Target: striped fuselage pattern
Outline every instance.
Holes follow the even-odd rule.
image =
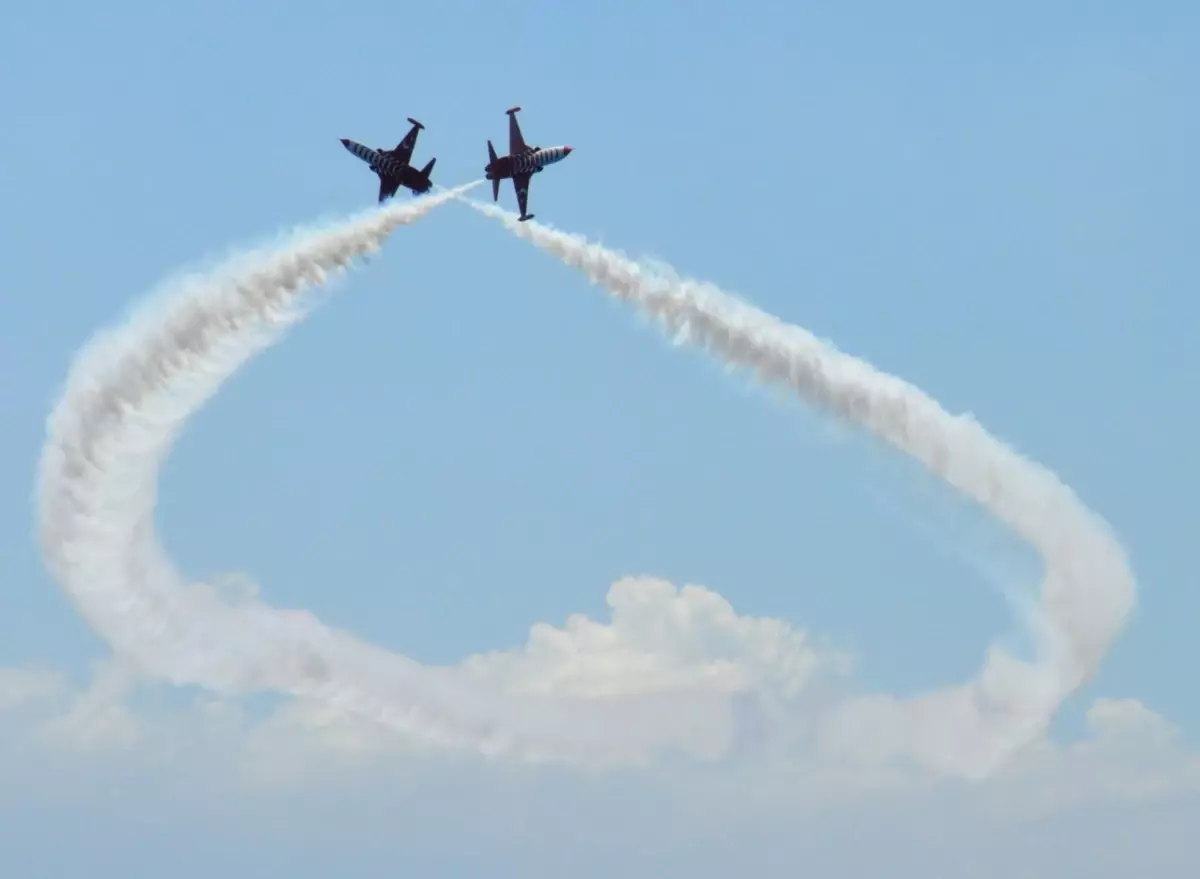
[[[354,141],[349,141],[346,145],[348,150],[361,159],[369,164],[372,171],[381,171],[387,174],[398,175],[406,166],[398,162],[386,154]]]
[[[431,158],[427,164],[419,169],[412,166],[406,159],[410,157],[415,143],[415,130],[394,150],[384,150],[374,149],[349,139],[341,139],[344,147],[356,157],[367,163],[372,171],[379,175],[380,183],[379,198],[381,202],[395,193],[400,186],[408,187],[415,195],[427,192],[433,187],[429,175],[436,160]]]
[[[532,150],[515,155],[500,157],[485,169],[488,173],[489,180],[495,177],[507,177],[517,174],[536,173],[546,166],[561,161],[572,151],[566,145],[548,148]]]

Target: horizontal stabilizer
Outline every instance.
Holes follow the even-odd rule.
[[[434,157],[421,169],[420,173],[422,177],[428,179],[433,168],[436,162],[436,157]]]

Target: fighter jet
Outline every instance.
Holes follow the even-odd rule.
[[[489,163],[485,168],[486,176],[492,183],[494,202],[498,200],[500,181],[507,178],[512,178],[521,214],[520,221],[532,219],[534,215],[527,213],[528,190],[532,175],[541,172],[545,166],[561,161],[574,150],[571,146],[560,146],[545,148],[526,145],[515,114],[522,109],[518,106],[505,111],[509,117],[509,156],[498,157],[491,141],[488,141]]]
[[[407,121],[413,126],[393,150],[372,149],[347,138],[341,138],[342,145],[355,156],[369,164],[371,170],[379,176],[380,182],[378,201],[382,202],[394,195],[400,186],[408,188],[415,194],[427,192],[433,187],[429,177],[437,158],[433,158],[419,171],[410,164],[419,131],[425,127],[410,116]]]

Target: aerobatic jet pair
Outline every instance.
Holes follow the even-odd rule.
[[[488,140],[489,161],[485,169],[486,178],[492,182],[493,200],[498,201],[500,181],[511,178],[518,202],[521,221],[532,219],[534,215],[527,213],[528,192],[532,175],[541,172],[546,166],[561,161],[574,150],[569,146],[541,147],[528,145],[524,139],[515,114],[522,108],[518,106],[505,111],[509,117],[509,155],[498,156],[492,142]],[[340,141],[348,151],[369,164],[370,169],[379,176],[379,202],[392,197],[402,185],[416,194],[428,192],[433,186],[429,176],[437,158],[433,158],[419,171],[412,166],[411,160],[419,132],[425,126],[409,116],[408,121],[413,127],[393,150],[374,149],[343,137]]]

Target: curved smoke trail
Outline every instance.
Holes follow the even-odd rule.
[[[123,657],[155,676],[225,692],[272,690],[321,700],[426,740],[524,756],[592,760],[637,759],[658,744],[690,742],[694,751],[710,752],[719,736],[696,732],[713,716],[701,700],[650,697],[645,729],[631,729],[616,701],[517,695],[487,688],[461,669],[433,669],[328,628],[306,612],[275,609],[256,601],[232,603],[204,584],[186,584],[157,542],[154,526],[158,469],[186,420],[245,362],[305,314],[298,295],[379,248],[394,230],[466,191],[470,186],[371,213],[195,279],[119,328],[92,341],[78,357],[49,423],[39,483],[39,541],[48,566],[90,625]],[[915,389],[710,288],[652,272],[593,244],[483,208],[657,318],[669,328],[878,432],[997,513],[1043,552],[1049,571],[1043,598],[1044,656],[1029,666],[993,650],[978,680],[957,690],[905,703],[852,701],[825,719],[825,740],[841,746],[866,730],[884,729],[908,739],[896,746],[936,767],[973,774],[985,771],[1041,728],[1063,697],[1096,667],[1133,603],[1132,579],[1121,550],[1102,525],[1051,474],[1019,458],[967,419],[954,419]]]
[[[277,610],[252,602],[233,607],[202,583],[187,587],[157,542],[153,521],[158,469],[186,420],[248,359],[277,340],[286,328],[305,316],[297,295],[374,252],[398,227],[414,222],[470,186],[374,211],[329,230],[303,233],[276,251],[244,257],[210,276],[189,278],[171,294],[143,309],[125,325],[95,337],[76,359],[61,400],[50,416],[39,481],[39,540],[46,563],[85,620],[121,655],[141,669],[179,684],[198,684],[224,692],[276,690],[326,699],[420,735],[454,738],[454,730],[476,727],[475,739],[486,740],[487,726],[475,698],[467,699],[408,660],[368,646],[325,627],[308,613]],[[371,688],[347,689],[342,682],[383,678],[408,694],[403,711],[393,710],[396,700]],[[454,720],[443,724],[418,709],[437,705],[433,714]]]
[[[318,700],[432,744],[474,748],[481,752],[598,763],[636,759],[657,742],[704,742],[701,704],[650,706],[654,729],[628,731],[615,704],[491,689],[468,669],[431,668],[328,627],[307,612],[277,609],[256,600],[234,602],[204,583],[186,583],[158,543],[154,525],[158,470],[188,418],[247,360],[282,337],[283,332],[306,314],[299,295],[379,249],[391,233],[478,184],[378,210],[329,229],[302,234],[274,250],[244,256],[210,274],[189,279],[122,325],[93,339],[75,359],[62,397],[51,414],[39,472],[38,539],[46,564],[86,621],[122,659],[149,675],[229,694],[272,691]]]
[[[533,222],[518,223],[517,216],[494,206],[462,200],[486,216],[502,221],[511,232],[584,273],[590,280],[658,322],[677,342],[697,344],[731,365],[751,368],[761,382],[784,386],[802,398],[868,430],[914,458],[944,481],[985,507],[1039,551],[1047,568],[1034,624],[1041,653],[1035,663],[1025,663],[993,645],[977,677],[966,685],[905,702],[882,697],[848,703],[825,722],[824,741],[830,749],[903,752],[934,766],[971,775],[985,774],[1045,729],[1061,702],[1094,673],[1127,619],[1135,599],[1135,581],[1123,549],[1102,519],[1086,507],[1052,472],[1013,451],[968,416],[953,416],[918,388],[846,354],[800,327],[789,325],[708,284],[677,278],[669,269],[644,265],[582,238]]]

